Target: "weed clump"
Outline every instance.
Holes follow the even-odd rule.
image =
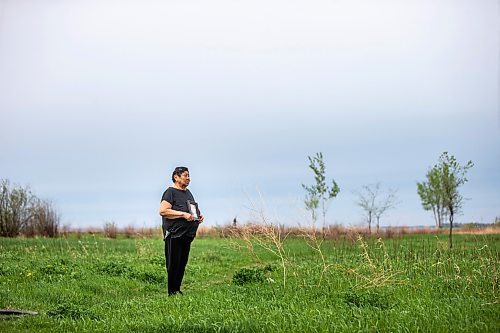
[[[165,275],[163,271],[154,270],[150,270],[143,268],[141,269],[137,269],[133,271],[129,274],[130,278],[131,278],[144,282],[154,284],[162,284],[166,283],[166,280]]]
[[[101,264],[99,268],[100,272],[107,275],[114,276],[125,276],[130,274],[132,270],[125,262],[114,260],[107,262]]]
[[[383,310],[391,308],[390,294],[385,293],[374,290],[350,290],[343,294],[343,299],[346,304],[360,308],[375,307]]]
[[[165,257],[162,255],[155,255],[150,258],[149,263],[156,266],[161,266],[161,267],[165,266]]]
[[[80,305],[72,303],[62,303],[57,305],[53,308],[48,311],[47,314],[49,316],[57,319],[70,318],[74,320],[86,318],[97,319],[97,316],[88,310],[84,308]]]
[[[102,262],[98,264],[97,270],[102,274],[110,276],[120,277],[128,279],[133,279],[144,282],[148,283],[157,284],[161,284],[165,283],[165,275],[163,270],[159,270],[154,268],[149,265],[143,266],[135,266],[130,263],[118,260],[111,260],[107,262]]]
[[[63,264],[55,263],[51,263],[53,264],[48,264],[39,268],[39,272],[42,274],[47,275],[66,275],[68,272],[68,267]]]
[[[261,268],[242,268],[235,272],[233,276],[232,283],[241,286],[248,284],[257,283],[262,283],[266,281],[266,273],[273,271],[273,268],[269,265],[265,266],[267,267]]]

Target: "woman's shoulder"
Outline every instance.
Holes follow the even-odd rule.
[[[173,191],[173,187],[167,187],[167,188],[164,192],[164,194],[168,193],[172,193]]]
[[[188,189],[186,189],[186,194],[189,198],[190,196],[190,199],[194,201],[194,197],[190,190]]]
[[[165,200],[169,201],[168,198],[173,198],[171,197],[175,196],[175,189],[173,187],[169,187],[163,192],[162,199]]]
[[[178,189],[174,187],[170,186],[165,190],[165,194],[168,194],[173,196],[177,195],[182,196],[187,195],[191,195],[191,193],[188,189],[184,190]]]

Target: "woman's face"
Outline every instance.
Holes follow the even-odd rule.
[[[190,182],[190,176],[188,171],[184,171],[181,175],[175,175],[174,177],[176,181],[176,182],[179,186],[184,188],[188,186]]]

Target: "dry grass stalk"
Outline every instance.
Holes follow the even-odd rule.
[[[326,239],[326,235],[330,230],[326,228],[323,228],[321,234],[321,238],[318,238],[318,232],[317,232],[313,222],[311,228],[301,228],[301,235],[305,240],[307,245],[312,249],[318,254],[321,261],[321,271],[320,278],[318,282],[317,287],[321,286],[325,274],[334,264],[328,264],[322,249],[322,245],[325,239]],[[339,228],[334,228],[336,236],[338,235]]]
[[[246,225],[242,228],[232,227],[233,234],[236,231],[240,238],[243,240],[250,252],[258,258],[256,254],[254,244],[279,258],[283,272],[283,286],[286,286],[287,267],[289,263],[288,256],[284,248],[284,243],[289,234],[284,226],[277,223],[273,223],[266,215],[264,211],[264,202],[262,196],[259,191],[260,202],[258,206],[251,202],[252,206],[251,211],[257,215],[260,222],[259,224]]]
[[[406,282],[396,277],[402,272],[396,271],[392,268],[391,261],[381,237],[377,240],[377,244],[380,250],[383,251],[384,257],[382,263],[378,262],[371,257],[368,250],[368,244],[364,241],[362,236],[359,234],[358,239],[362,253],[361,254],[367,264],[368,272],[362,272],[363,267],[356,269],[351,268],[346,269],[347,273],[355,275],[357,281],[355,286],[356,288],[365,289],[381,287],[392,285],[404,284]]]

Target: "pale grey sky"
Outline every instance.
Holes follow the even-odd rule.
[[[499,23],[499,2],[494,0],[332,1],[108,1],[12,1],[0,0],[0,177],[31,187],[40,196],[55,201],[64,222],[76,226],[100,226],[106,221],[114,221],[121,225],[159,225],[158,204],[174,167],[183,164],[191,169],[193,192],[207,218],[207,224],[227,224],[236,214],[244,222],[252,217],[247,207],[262,194],[268,215],[290,225],[305,221],[302,184],[314,181],[306,157],[322,151],[327,165],[327,174],[339,183],[342,192],[330,205],[329,222],[355,226],[363,221],[353,193],[363,185],[381,182],[383,187],[399,188],[400,204],[383,219],[383,225],[433,225],[432,215],[422,210],[415,186],[445,150],[462,162],[476,162],[462,191],[467,200],[458,222],[490,222],[500,215],[500,204]]]

